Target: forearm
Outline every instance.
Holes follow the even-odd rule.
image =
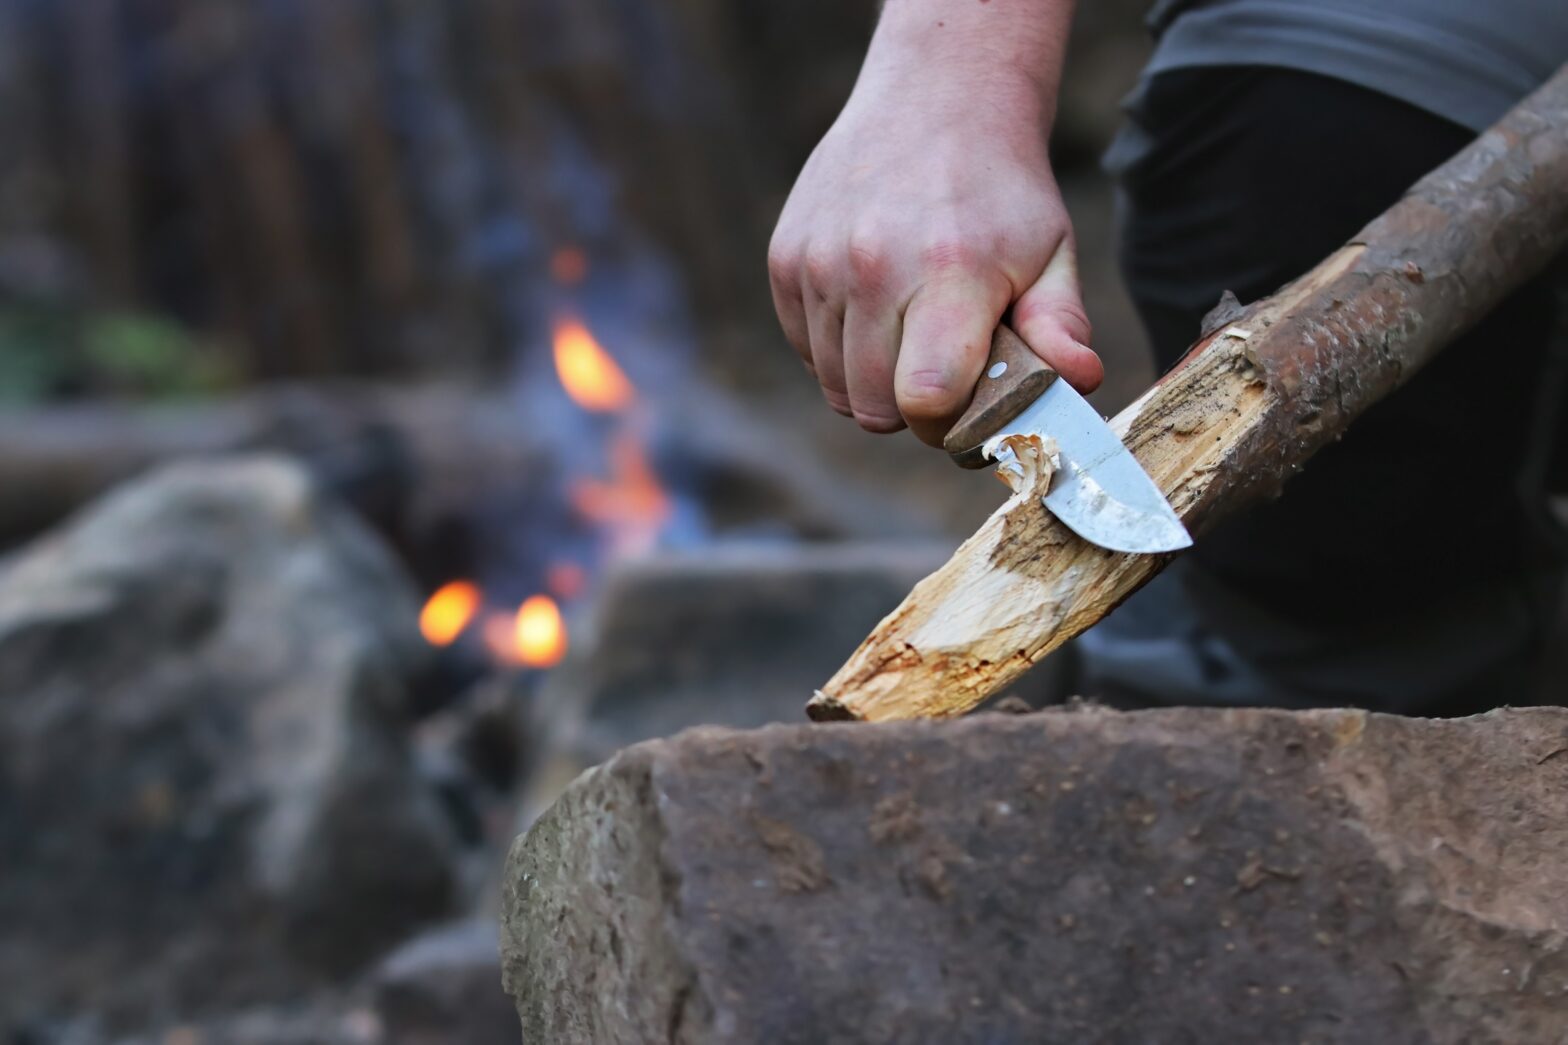
[[[1052,121],[1075,0],[887,0],[862,72],[861,83],[873,93],[917,87],[916,95],[932,116],[970,120],[991,117],[1025,123],[1035,130],[1048,130]]]

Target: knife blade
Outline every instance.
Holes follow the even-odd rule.
[[[1044,363],[1010,328],[1000,325],[970,408],[948,434],[944,446],[957,463],[968,468],[1011,464],[1008,437],[1037,437],[1054,442],[1060,462],[1041,501],[1070,530],[1092,543],[1114,551],[1149,554],[1174,551],[1191,546],[1193,540],[1161,491],[1094,407]]]

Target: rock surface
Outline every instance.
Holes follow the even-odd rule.
[[[626,745],[701,724],[748,728],[776,721],[800,722],[804,698],[837,667],[881,617],[896,607],[911,586],[944,561],[952,549],[936,541],[828,544],[742,544],[652,556],[618,565],[608,576],[594,616],[578,639],[583,649],[547,679],[540,695],[541,714],[555,736],[554,748],[574,747],[595,765]]]
[[[403,945],[378,967],[371,979],[381,1038],[385,1045],[517,1045],[521,1040],[516,1014],[502,989],[497,929],[493,918],[479,918],[434,929]]]
[[[1530,709],[1455,721],[1407,720],[1348,711],[1191,710],[980,715],[962,721],[698,731],[633,747],[580,779],[512,850],[506,877],[502,962],[529,1041],[613,1043],[1058,1042],[1546,1042],[1568,1035],[1568,710]]]
[[[946,560],[952,548],[938,542],[894,541],[811,544],[722,544],[692,552],[666,553],[619,565],[609,575],[593,616],[573,638],[573,655],[545,679],[527,729],[539,748],[522,804],[524,824],[531,823],[577,775],[628,745],[700,725],[752,728],[774,722],[800,722],[804,703],[882,617],[896,607],[912,586]],[[1031,693],[1059,688],[1059,672],[1048,666],[1030,675]]]
[[[453,843],[438,808],[413,771],[406,739],[406,689],[426,654],[415,627],[415,596],[381,544],[292,465],[279,458],[241,458],[172,467],[122,488],[16,558],[0,578],[0,846],[7,867],[0,897],[0,1028],[20,1036],[63,1015],[99,1014],[105,1027],[133,1029],[225,1006],[285,998],[304,985],[339,980],[422,922],[448,913],[453,899]]]

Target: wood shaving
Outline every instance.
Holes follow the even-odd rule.
[[[1232,326],[1221,332],[1221,337],[1236,338],[1244,341],[1250,339],[1252,335],[1252,331],[1239,327]]]
[[[983,452],[988,458],[997,461],[996,475],[1017,494],[1038,490],[1043,492],[1048,489],[1052,478],[1060,466],[1059,450],[1055,440],[1035,434],[1010,433],[992,437],[983,446]]]

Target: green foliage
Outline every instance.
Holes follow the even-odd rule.
[[[212,393],[233,384],[233,374],[220,353],[196,341],[185,328],[157,316],[132,313],[110,314],[88,317],[82,328],[82,351],[88,367],[111,389],[153,398],[180,397]]]
[[[0,309],[0,405],[32,402],[51,396],[65,380],[69,362],[61,348],[69,339],[69,320],[58,310],[41,307],[20,306]]]
[[[135,312],[78,312],[47,305],[0,305],[0,405],[91,395],[151,400],[200,396],[235,387],[239,376],[232,357],[215,344],[196,339],[186,328],[160,316]]]

